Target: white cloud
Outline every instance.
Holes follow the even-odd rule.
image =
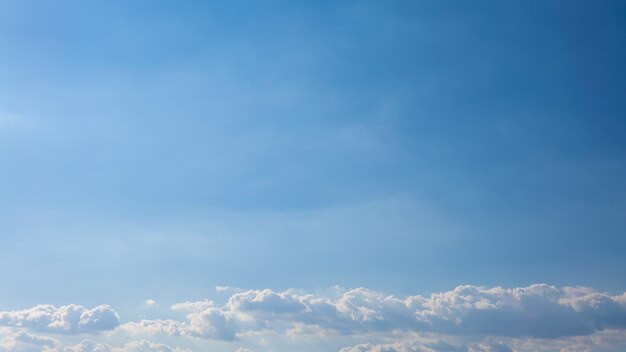
[[[8,331],[2,331],[2,336],[0,340],[0,352],[40,352],[46,349],[53,348],[59,345],[57,341],[48,337],[36,336],[28,333],[25,331],[21,330],[16,332]]]
[[[101,305],[91,309],[87,309],[79,305],[72,304],[58,307],[50,305],[39,305],[25,310],[0,312],[0,325],[15,327],[23,327],[33,331],[60,333],[68,334],[83,333],[87,333],[111,330],[119,326],[119,316],[113,309],[106,305]]]
[[[209,339],[224,340],[235,340],[236,327],[234,325],[235,320],[228,317],[229,313],[221,310],[213,305],[212,302],[203,301],[201,302],[190,302],[177,304],[172,307],[174,310],[187,311],[187,321],[183,322],[171,319],[141,320],[138,322],[131,322],[123,325],[122,329],[132,334],[163,334],[173,336],[191,336]]]
[[[542,284],[525,287],[506,289],[501,287],[489,288],[470,286],[460,286],[450,291],[433,294],[429,297],[411,296],[400,298],[363,288],[346,290],[337,298],[311,294],[300,294],[293,291],[276,292],[269,290],[252,290],[233,294],[225,305],[219,307],[210,301],[176,303],[172,309],[187,312],[186,321],[170,321],[156,320],[127,324],[125,328],[130,329],[223,340],[233,340],[241,333],[269,330],[275,331],[310,332],[339,335],[352,335],[398,331],[417,331],[441,333],[460,336],[485,335],[512,337],[525,337],[554,338],[564,336],[588,335],[606,328],[626,328],[626,308],[623,296],[613,296],[586,288],[574,287],[562,288]]]
[[[144,306],[148,308],[158,308],[159,306],[157,302],[155,300],[151,299],[147,299],[144,303]]]
[[[407,298],[408,306],[414,307],[414,313],[417,320],[426,324],[429,330],[453,334],[486,334],[502,336],[527,336],[552,338],[562,336],[586,335],[610,327],[626,328],[626,307],[615,297],[586,288],[574,287],[559,288],[552,286],[542,284],[519,288],[507,289],[498,287],[489,289],[475,286],[460,286],[451,291],[435,294],[428,298],[416,296]]]
[[[90,340],[85,340],[75,345],[65,345],[58,340],[49,337],[34,335],[24,330],[19,330],[15,331],[9,330],[4,330],[0,332],[0,352],[184,352],[188,350],[170,347],[164,344],[150,342],[145,340],[133,341],[127,343],[119,347],[114,347],[110,345]]]
[[[538,338],[514,338],[486,337],[478,336],[474,338],[429,333],[423,334],[410,333],[406,335],[404,339],[397,341],[381,343],[364,343],[342,348],[338,352],[478,352],[623,352],[626,348],[626,334],[624,330],[609,329],[597,332],[591,335],[556,338],[552,339]]]
[[[164,344],[157,343],[153,343],[145,340],[137,341],[130,342],[120,348],[113,348],[112,352],[171,352],[182,351],[181,349],[175,348],[170,347]]]
[[[144,333],[152,335],[160,335],[179,336],[185,333],[187,324],[186,323],[171,319],[163,319],[147,320],[143,319],[138,322],[130,322],[122,325],[120,328],[132,334],[139,334]]]
[[[422,341],[400,342],[385,344],[361,344],[349,347],[343,348],[338,352],[513,352],[513,349],[507,344],[501,341],[495,342],[487,342],[464,344],[455,344],[449,343],[443,340],[438,341]]]
[[[215,290],[218,292],[241,292],[245,290],[236,287],[226,286],[215,286]]]
[[[373,342],[357,344],[339,349],[339,352],[511,352],[515,350],[509,345],[510,339],[505,338],[480,336],[472,337],[463,337],[434,333],[417,333],[412,332],[393,336],[386,336],[382,338],[383,342],[373,343]]]
[[[113,347],[109,345],[88,340],[84,340],[80,344],[73,346],[60,346],[54,349],[47,350],[44,352],[183,352],[184,350],[177,348],[173,348],[164,344],[151,342],[143,340],[137,341],[131,341],[120,347]]]
[[[218,341],[244,340],[245,346],[257,341],[255,349],[270,351],[268,337],[273,347],[279,346],[282,338],[292,341],[348,341],[334,346],[342,352],[420,352],[460,351],[467,352],[594,351],[618,351],[626,345],[626,323],[626,294],[612,295],[584,287],[557,287],[541,284],[515,288],[461,286],[449,291],[423,296],[418,295],[399,297],[364,288],[348,289],[335,287],[324,294],[289,290],[283,291],[255,290],[233,293],[223,305],[209,300],[184,302],[172,305],[170,314],[177,318],[132,321],[121,325],[117,313],[107,305],[89,309],[76,305],[60,306],[40,305],[24,310],[0,312],[0,324],[20,331],[4,336],[0,342],[0,352],[38,351],[59,352],[101,352],[178,351],[167,346],[143,340],[152,336],[167,344],[180,338],[191,343],[228,345]],[[85,340],[78,344],[72,334],[91,334],[106,339],[107,343]],[[54,337],[31,335],[32,332],[61,334]],[[115,347],[110,341],[125,341],[126,345]],[[70,340],[72,344],[61,344],[56,338]]]

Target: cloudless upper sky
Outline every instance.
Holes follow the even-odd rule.
[[[216,286],[323,289],[336,284],[349,287],[365,286],[393,293],[428,293],[462,284],[515,286],[541,282],[558,285],[584,285],[614,292],[626,289],[626,2],[621,1],[266,1],[6,1],[0,1],[0,268],[2,309],[17,309],[40,303],[110,304],[128,312],[148,297],[171,303],[205,297]]]

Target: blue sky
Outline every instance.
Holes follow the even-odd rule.
[[[457,285],[469,285],[478,292],[471,297],[533,296],[550,284],[562,302],[576,301],[573,311],[588,318],[574,297],[603,297],[613,303],[605,323],[589,331],[579,327],[546,333],[548,350],[622,336],[626,325],[626,237],[626,5],[619,1],[436,1],[322,1],[310,2],[108,1],[104,2],[0,0],[0,276],[3,281],[0,297],[0,351],[42,350],[31,343],[37,335],[59,351],[91,351],[79,341],[94,340],[118,351],[162,351],[164,347],[222,351],[340,350],[345,351],[408,351],[435,350],[524,351],[538,334],[502,332],[487,318],[484,332],[461,332],[432,321],[430,330],[373,308],[387,325],[347,328],[339,317],[325,326],[313,317],[266,318],[232,302],[245,298],[264,303],[264,289],[316,311],[304,293],[325,297],[365,297],[366,292],[401,297],[455,295]],[[65,308],[74,303],[88,312],[105,303],[120,321],[91,330],[34,329],[14,316],[43,303]],[[147,333],[136,326],[146,316],[153,322],[176,318],[178,334]],[[592,350],[622,350],[626,339],[615,345],[591,346]],[[175,304],[215,300],[215,306],[194,305],[192,310]],[[213,335],[192,330],[193,322],[204,321]],[[507,320],[513,332],[535,322]],[[289,324],[308,327],[296,335],[287,334]],[[219,316],[228,328],[203,318]],[[337,314],[349,314],[337,300]],[[416,317],[425,312],[408,305]]]

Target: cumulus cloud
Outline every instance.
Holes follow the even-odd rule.
[[[173,348],[164,344],[151,342],[144,340],[139,341],[134,341],[128,343],[122,347],[118,348],[113,348],[111,352],[183,352],[183,350],[178,348]]]
[[[0,352],[40,352],[44,350],[49,350],[60,345],[56,340],[47,337],[37,336],[30,334],[25,331],[19,331],[15,332],[9,331],[3,331],[2,336],[0,339]]]
[[[118,314],[110,307],[106,305],[101,305],[91,309],[87,309],[79,305],[72,304],[58,307],[50,305],[38,305],[29,309],[14,311],[6,311],[0,312],[0,325],[15,327],[23,327],[35,331],[69,334],[82,333],[90,333],[115,329],[120,323]]]
[[[626,348],[626,335],[623,330],[608,329],[589,335],[564,337],[551,339],[539,338],[519,338],[451,336],[451,335],[428,333],[412,333],[405,335],[404,339],[392,342],[374,344],[370,343],[364,343],[342,348],[338,352],[478,352],[604,352],[623,352]]]
[[[64,346],[58,347],[57,349],[46,351],[47,352],[181,352],[188,351],[177,348],[173,348],[167,345],[159,343],[155,343],[144,340],[129,342],[120,347],[113,347],[109,345],[88,340],[86,340],[77,345],[68,347]]]
[[[173,348],[163,344],[150,342],[145,340],[131,341],[120,347],[114,347],[110,345],[90,340],[84,340],[78,344],[74,345],[65,345],[61,342],[55,339],[48,337],[34,335],[24,330],[10,331],[12,330],[5,330],[0,333],[0,352],[190,352],[190,351],[177,348]]]
[[[149,333],[150,334],[164,334],[172,336],[191,336],[203,338],[222,340],[234,340],[237,329],[235,325],[237,319],[233,319],[230,312],[227,312],[215,306],[212,301],[201,301],[197,302],[186,302],[173,305],[172,309],[177,311],[186,312],[187,321],[181,321],[170,319],[141,320],[138,322],[132,322],[123,325],[122,329],[133,334]]]
[[[626,340],[618,337],[626,334],[626,294],[612,295],[584,287],[559,287],[539,284],[516,288],[459,286],[452,290],[424,296],[418,295],[399,297],[364,288],[347,289],[335,287],[324,294],[295,291],[251,290],[232,293],[224,304],[217,304],[210,300],[182,302],[171,306],[173,318],[132,321],[121,325],[118,314],[111,307],[103,305],[90,309],[77,305],[60,306],[40,305],[24,310],[0,312],[0,324],[18,332],[4,337],[0,342],[0,352],[38,351],[81,352],[176,351],[170,347],[141,340],[153,336],[171,341],[172,337],[194,337],[194,341],[213,340],[230,341],[271,336],[287,336],[291,339],[306,335],[330,339],[343,336],[362,343],[344,348],[341,352],[406,352],[431,351],[495,352],[567,350],[574,345],[583,352],[590,345],[593,351],[603,351],[601,346],[626,346]],[[133,341],[119,347],[87,340],[75,345],[63,345],[48,336],[35,336],[31,332],[61,334],[54,337],[73,340],[72,334],[95,334],[111,330],[111,334],[97,335],[103,338],[115,336]],[[406,337],[426,334],[447,337],[433,340],[411,340]],[[542,349],[548,340],[554,349]],[[389,340],[390,335],[401,340]],[[497,339],[487,341],[485,337]]]
[[[454,344],[443,341],[429,342],[415,341],[409,342],[398,342],[387,344],[361,344],[349,347],[342,348],[339,352],[513,352],[513,349],[507,344],[501,341],[495,342],[487,342],[464,344]]]
[[[526,336],[552,338],[564,336],[586,335],[606,328],[615,327],[626,328],[626,306],[616,297],[586,288],[574,287],[559,288],[542,284],[519,288],[507,289],[498,287],[489,289],[475,286],[460,286],[451,291],[435,294],[428,298],[416,296],[407,299],[408,306],[415,307],[415,316],[419,322],[424,322],[435,331],[456,334],[486,334],[504,336]]]
[[[224,340],[234,340],[239,334],[255,331],[287,329],[292,332],[314,332],[318,334],[350,335],[396,331],[411,331],[434,332],[459,336],[468,335],[489,335],[509,337],[525,337],[554,338],[564,336],[586,335],[608,328],[626,328],[626,300],[624,295],[614,296],[587,288],[575,287],[558,288],[550,285],[539,284],[517,288],[460,286],[450,291],[433,294],[429,297],[419,296],[398,297],[363,288],[345,290],[336,298],[315,294],[301,294],[291,290],[280,292],[269,290],[252,290],[233,294],[224,306],[216,306],[212,301],[186,302],[173,305],[172,309],[186,313],[186,321],[166,320],[146,320],[125,325],[125,329],[146,332],[156,332],[174,335],[189,335],[204,338]]]

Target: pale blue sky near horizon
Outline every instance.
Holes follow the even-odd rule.
[[[544,282],[557,285],[588,286],[612,292],[626,291],[626,3],[618,1],[433,2],[421,1],[210,2],[202,1],[4,1],[0,1],[0,265],[2,311],[42,303],[92,305],[106,303],[133,313],[146,298],[172,303],[212,296],[214,287],[325,289],[332,286],[367,287],[398,294],[429,293],[465,284],[512,287]]]

